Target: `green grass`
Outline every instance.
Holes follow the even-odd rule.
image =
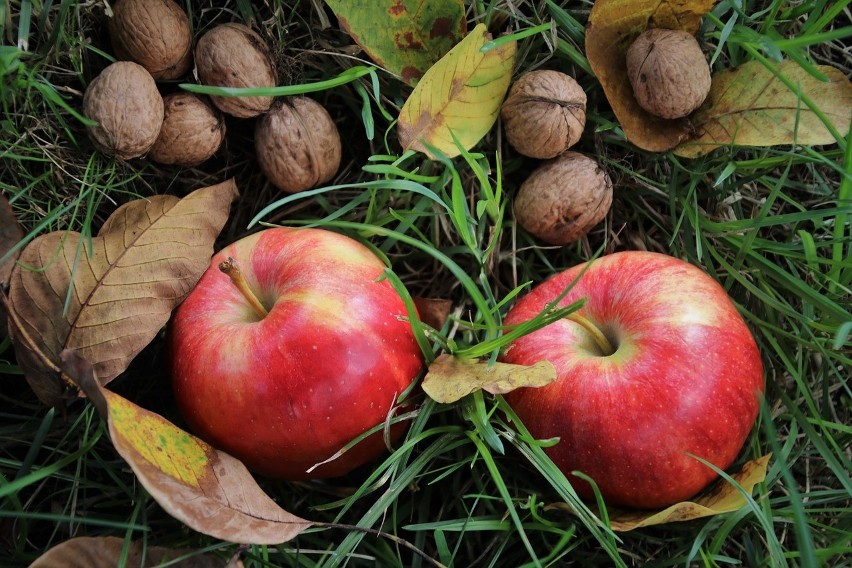
[[[555,20],[556,38],[538,33],[520,40],[517,72],[538,67],[558,68],[575,76],[588,93],[588,124],[577,150],[596,157],[614,179],[616,198],[608,218],[577,245],[545,247],[514,224],[510,197],[535,163],[514,154],[496,130],[469,154],[448,164],[398,152],[391,124],[410,90],[380,70],[357,76],[370,62],[312,1],[253,3],[234,0],[214,9],[201,2],[184,2],[196,32],[230,20],[250,21],[274,46],[284,86],[326,85],[311,95],[327,106],[344,134],[344,164],[330,186],[285,199],[261,178],[251,154],[252,121],[228,120],[228,143],[213,161],[188,171],[140,161],[116,162],[98,155],[89,143],[80,111],[84,86],[110,61],[101,3],[12,1],[0,8],[0,185],[30,239],[47,231],[70,229],[92,235],[116,206],[136,197],[162,193],[179,195],[234,175],[243,194],[219,240],[224,245],[263,223],[330,227],[366,241],[389,261],[394,284],[415,295],[453,299],[453,316],[444,329],[420,334],[427,355],[444,350],[478,357],[493,357],[503,342],[499,322],[514,298],[529,285],[597,254],[643,248],[681,257],[705,269],[725,287],[751,326],[764,356],[767,388],[765,406],[738,462],[773,452],[768,477],[741,511],[711,518],[615,534],[598,523],[536,441],[508,421],[511,411],[499,396],[475,394],[454,405],[436,404],[419,395],[408,432],[392,454],[339,480],[298,483],[258,479],[264,489],[289,511],[313,520],[356,525],[398,536],[442,564],[458,566],[849,566],[852,494],[850,385],[852,317],[852,133],[839,133],[839,143],[823,147],[729,148],[695,160],[644,152],[627,142],[583,54],[583,34],[591,3],[467,1],[469,22],[485,20],[497,29],[518,32]],[[86,401],[72,402],[65,416],[40,404],[27,387],[7,339],[0,352],[0,565],[26,566],[48,548],[74,536],[114,536],[230,557],[239,547],[191,531],[162,511],[113,449],[102,421]],[[851,75],[849,1],[720,2],[700,32],[717,71],[752,60],[791,58],[807,66],[830,64]],[[427,560],[391,539],[351,529],[313,529],[280,546],[244,548],[245,566],[428,566]],[[165,351],[159,337],[111,387],[143,406],[179,421],[164,371]],[[549,505],[567,501],[581,512],[573,517]]]

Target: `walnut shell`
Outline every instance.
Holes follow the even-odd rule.
[[[531,234],[548,243],[556,245],[565,245],[575,242],[586,234],[606,216],[612,203],[613,191],[611,179],[595,160],[573,151],[568,151],[538,167],[522,184],[514,200],[514,212],[517,222]]]
[[[257,121],[255,133],[255,149],[260,168],[273,185],[288,193],[294,193],[314,187],[333,178],[339,167],[341,159],[341,142],[338,130],[330,115],[322,105],[307,97],[295,97],[276,101],[268,112]]]
[[[179,92],[164,96],[164,121],[158,137],[148,153],[149,158],[160,163],[191,167],[201,164],[212,156],[220,147],[225,135],[226,127],[222,114],[210,104],[194,94],[186,92]]]
[[[238,23],[225,23],[217,26],[207,32],[198,40],[195,51],[195,57],[198,79],[203,84],[212,86],[245,88],[254,87],[274,87],[277,82],[275,67],[268,47],[261,36],[246,26]],[[211,100],[222,111],[236,117],[243,118],[254,117],[268,110],[272,102],[272,97],[228,97],[212,96]]]
[[[113,8],[113,15],[107,26],[115,54],[118,59],[134,61],[145,67],[156,80],[166,80],[178,78],[188,71],[192,62],[192,37],[188,16],[174,0],[120,0]]]
[[[628,76],[637,102],[647,112],[663,118],[672,119],[686,116],[699,107],[708,95],[711,84],[710,68],[695,37],[682,30],[650,29],[642,33],[629,47],[626,56]]]
[[[524,74],[514,82],[501,108],[501,116],[508,141],[520,153],[526,156],[543,159],[554,158],[578,142],[585,125],[587,96],[581,86],[571,77],[561,72],[549,70],[536,70]]]
[[[162,126],[164,114],[164,104],[153,77],[141,65],[128,61],[119,61],[108,66],[90,82],[82,99],[85,117],[98,122],[98,126],[88,127],[88,133],[95,146],[105,154],[126,160],[144,155],[154,143]]]

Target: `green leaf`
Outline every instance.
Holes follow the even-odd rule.
[[[513,41],[485,51],[481,50],[490,39],[484,24],[479,24],[468,36],[452,49],[423,76],[401,110],[398,125],[398,138],[405,150],[413,149],[425,153],[433,159],[439,153],[450,159],[460,154],[459,146],[469,150],[488,132],[495,122],[510,82],[517,43]]]
[[[326,0],[326,4],[333,10],[341,25],[358,45],[377,63],[409,84],[415,84],[431,66],[447,53],[464,35],[466,29],[465,10],[463,0],[384,0],[373,2],[354,2],[350,0]]]

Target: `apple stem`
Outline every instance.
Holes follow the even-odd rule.
[[[262,318],[268,316],[268,311],[259,300],[252,290],[243,274],[236,265],[235,261],[231,256],[227,260],[219,264],[218,268],[229,277],[231,281],[243,295],[258,315]]]
[[[613,354],[615,350],[609,340],[599,327],[592,322],[587,318],[581,315],[577,312],[573,312],[564,317],[569,320],[581,326],[591,335],[602,351],[607,356]]]

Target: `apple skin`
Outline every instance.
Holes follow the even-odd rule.
[[[385,421],[400,394],[414,381],[425,362],[414,337],[403,301],[387,280],[379,280],[386,266],[370,249],[348,237],[322,229],[270,228],[241,239],[217,253],[201,280],[176,311],[168,331],[173,390],[180,410],[191,429],[207,442],[243,461],[248,468],[266,476],[290,480],[340,476],[375,457],[385,449],[382,433],[371,435],[334,460],[306,474],[307,468],[327,459],[360,434]],[[231,256],[268,313],[262,320],[228,276],[217,267]]]
[[[608,505],[645,509],[662,508],[692,497],[717,477],[713,470],[686,454],[694,454],[725,470],[736,458],[758,415],[764,380],[761,357],[752,334],[723,288],[702,270],[682,260],[656,253],[629,250],[595,259],[581,277],[584,264],[570,268],[535,287],[512,307],[503,323],[512,326],[534,318],[579,276],[579,280],[558,304],[564,306],[586,297],[588,302],[577,312],[597,326],[610,340],[615,351],[606,357],[582,325],[564,318],[509,344],[500,360],[510,363],[529,364],[546,359],[556,367],[558,380],[542,388],[521,388],[505,396],[531,434],[539,439],[558,437],[561,441],[545,450],[583,499],[593,498],[592,485],[571,473],[579,470],[594,479]]]

